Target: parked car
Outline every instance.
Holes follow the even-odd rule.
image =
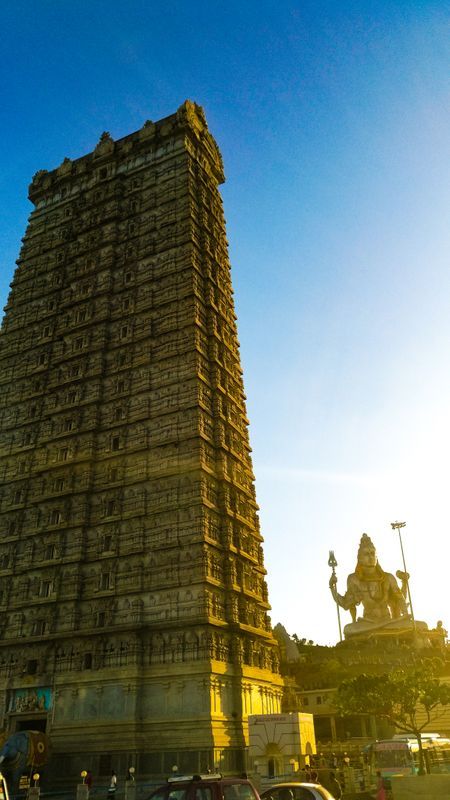
[[[223,777],[219,774],[198,774],[190,776],[175,776],[168,779],[167,783],[155,790],[148,796],[147,800],[260,800],[256,790],[250,781],[245,778],[233,777]]]
[[[289,782],[287,783],[275,784],[261,793],[261,800],[335,800],[332,794],[324,787],[319,784],[304,782]]]

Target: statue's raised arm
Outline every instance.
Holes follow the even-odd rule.
[[[361,599],[356,598],[351,586],[344,595],[339,594],[337,590],[337,577],[335,573],[331,576],[329,583],[330,589],[334,600],[340,607],[346,610],[350,610],[353,622],[356,622],[356,607],[361,601]]]

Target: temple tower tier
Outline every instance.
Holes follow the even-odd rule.
[[[0,705],[6,732],[30,728],[48,732],[60,773],[70,777],[86,767],[99,776],[134,765],[139,775],[165,774],[176,764],[180,770],[197,771],[218,767],[225,772],[242,768],[248,715],[279,712],[282,689],[276,643],[272,635],[250,451],[222,203],[217,186],[224,180],[221,156],[200,107],[187,100],[175,114],[116,141],[105,132],[92,153],[35,175],[28,194],[34,205],[13,280],[0,338],[1,493],[0,520]]]

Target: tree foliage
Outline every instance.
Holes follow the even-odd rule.
[[[450,685],[441,682],[434,674],[431,668],[427,666],[395,671],[382,675],[360,675],[355,678],[343,682],[339,687],[334,699],[337,710],[342,715],[370,715],[387,720],[401,732],[412,733],[418,739],[421,771],[425,770],[421,739],[421,732],[431,723],[436,723],[445,712],[445,708],[450,704]]]

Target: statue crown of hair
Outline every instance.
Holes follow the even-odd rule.
[[[362,550],[365,550],[370,549],[374,551],[375,551],[375,547],[369,535],[365,533],[363,533],[360,542],[358,552],[358,559]]]

